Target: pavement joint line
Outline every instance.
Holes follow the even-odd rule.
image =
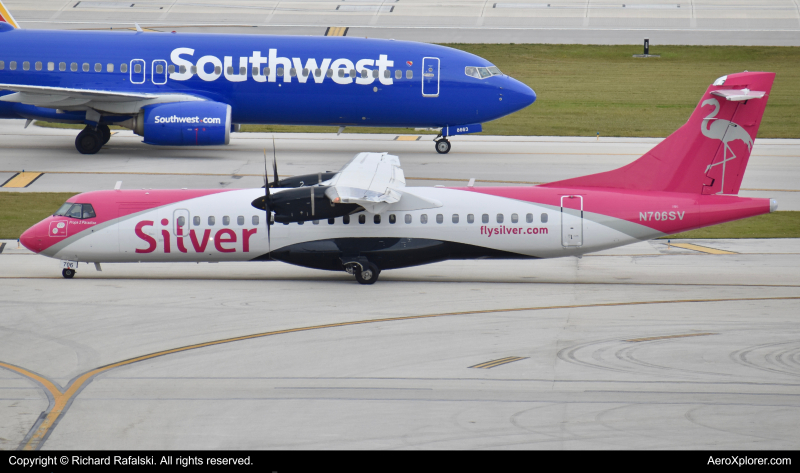
[[[486,369],[490,369],[502,365],[526,359],[529,357],[510,356],[510,357],[503,358],[486,362],[471,366],[468,368]]]
[[[681,338],[703,336],[714,335],[718,335],[718,333],[709,333],[696,333],[684,334],[672,335],[660,336],[648,337],[632,339],[627,339],[623,341],[630,342],[639,342],[660,340]]]
[[[87,371],[73,379],[64,391],[53,382],[41,375],[21,367],[0,361],[0,367],[10,370],[28,378],[43,386],[53,400],[48,408],[32,427],[20,450],[40,450],[55,427],[68,410],[76,396],[98,375],[116,368],[159,357],[195,349],[276,335],[294,333],[323,329],[375,323],[424,319],[440,317],[530,311],[622,306],[713,302],[784,300],[800,300],[800,296],[783,297],[701,299],[623,302],[531,307],[523,308],[491,309],[370,319],[293,328],[239,336],[164,350],[124,360]]]

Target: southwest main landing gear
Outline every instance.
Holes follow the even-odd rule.
[[[435,145],[436,151],[440,154],[446,154],[450,151],[451,147],[451,145],[449,141],[445,138],[442,138],[435,141]]]
[[[110,130],[108,126],[104,124],[100,124],[94,129],[87,125],[78,135],[75,141],[75,145],[78,151],[82,154],[95,154],[110,140]]]

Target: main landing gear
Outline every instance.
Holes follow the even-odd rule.
[[[100,124],[94,129],[87,125],[78,135],[75,141],[75,145],[78,151],[82,154],[96,154],[109,140],[111,135],[109,127],[104,124]]]
[[[451,147],[450,141],[443,137],[435,141],[435,145],[436,151],[440,154],[446,154],[450,151]]]
[[[366,258],[361,257],[359,262],[346,263],[345,268],[346,272],[354,276],[359,283],[365,285],[370,285],[375,283],[378,279],[381,270],[373,263],[366,261]]]
[[[75,270],[67,268],[66,268],[62,270],[62,276],[65,278],[69,279],[73,278],[75,274]]]

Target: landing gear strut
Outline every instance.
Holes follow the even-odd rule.
[[[447,139],[443,137],[435,141],[435,145],[436,151],[440,154],[446,154],[450,151],[451,147],[450,143]]]
[[[69,279],[73,278],[75,274],[75,270],[66,268],[62,270],[62,276],[65,278]]]
[[[101,148],[110,138],[110,131],[107,125],[99,125],[96,130],[91,128],[90,126],[86,126],[78,135],[75,141],[75,145],[78,151],[82,154],[96,154]]]
[[[357,281],[361,284],[366,285],[370,285],[375,283],[378,279],[380,271],[376,265],[372,263],[368,263],[367,267],[362,269],[362,267],[356,264],[353,268],[353,272]]]

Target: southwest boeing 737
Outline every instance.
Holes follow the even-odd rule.
[[[513,187],[407,188],[398,158],[384,153],[361,153],[338,172],[298,176],[276,182],[273,188],[232,190],[114,190],[90,192],[73,196],[56,213],[21,234],[21,243],[34,252],[62,260],[64,277],[72,278],[79,262],[123,262],[202,262],[275,260],[316,269],[350,272],[362,284],[374,284],[381,271],[453,259],[486,258],[547,258],[575,256],[774,211],[778,208],[775,200],[737,196],[774,79],[774,73],[746,72],[721,77],[710,86],[687,123],[639,159],[617,170],[536,186]]]
[[[482,131],[481,124],[507,115],[532,104],[537,97],[530,87],[506,75],[483,58],[451,48],[415,42],[341,37],[277,36],[123,32],[22,30],[0,1],[0,117],[87,125],[76,138],[76,148],[83,154],[96,153],[110,139],[109,124],[123,126],[142,136],[145,143],[154,145],[187,146],[228,144],[231,131],[243,124],[325,125],[332,126],[411,127],[441,129],[434,148],[440,153],[450,152],[449,136]]]

